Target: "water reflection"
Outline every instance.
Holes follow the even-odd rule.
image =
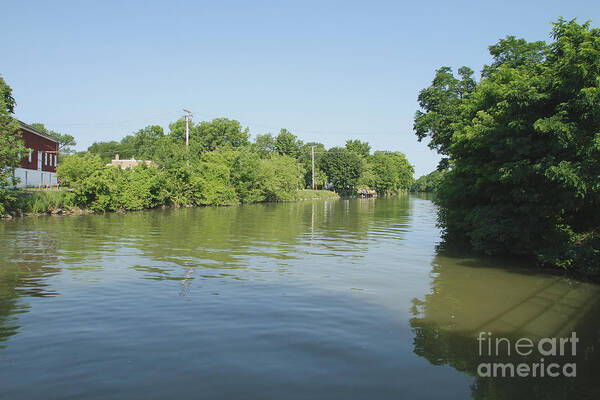
[[[358,264],[367,253],[369,245],[388,236],[397,241],[405,233],[410,213],[408,196],[378,203],[374,200],[313,201],[282,204],[263,204],[234,207],[216,207],[157,210],[119,214],[29,218],[1,222],[0,227],[0,240],[3,250],[0,256],[0,341],[16,333],[19,328],[15,315],[29,309],[28,297],[52,296],[58,294],[46,283],[49,277],[65,271],[70,279],[91,284],[114,280],[139,278],[157,281],[180,281],[179,295],[185,297],[191,295],[194,280],[218,279],[235,280],[262,280],[271,274],[284,275],[322,258],[338,259],[346,264]],[[127,275],[127,269],[136,273],[135,277]]]
[[[476,259],[434,253],[439,236],[434,206],[426,199],[403,196],[390,199],[364,199],[161,210],[134,213],[22,219],[0,223],[0,341],[5,347],[0,354],[0,379],[0,398],[34,398],[59,386],[58,397],[88,398],[88,388],[100,399],[106,388],[100,377],[112,382],[128,397],[152,397],[161,389],[170,396],[177,381],[179,397],[201,391],[211,398],[229,388],[234,398],[254,392],[254,397],[308,398],[318,388],[327,394],[357,398],[440,397],[465,398],[469,390],[475,398],[538,398],[583,397],[597,388],[590,365],[598,361],[598,286],[482,262]],[[562,335],[576,329],[581,338],[577,381],[542,381],[482,379],[474,376],[478,365],[476,334],[483,329],[511,338],[523,335],[534,338]]]
[[[51,238],[34,235],[23,235],[20,240],[3,243],[3,250],[0,254],[0,348],[4,347],[3,343],[9,337],[18,333],[20,327],[17,315],[27,312],[30,307],[25,299],[30,298],[49,297],[58,294],[46,282],[47,278],[59,273],[61,269],[56,267],[57,262],[56,251],[59,242]],[[6,228],[0,223],[0,233]]]
[[[433,262],[431,290],[423,299],[414,298],[410,323],[414,336],[414,352],[434,365],[447,365],[473,376],[472,397],[477,399],[540,398],[557,399],[576,398],[597,398],[596,367],[600,361],[600,353],[598,347],[600,343],[600,290],[597,285],[575,281],[556,276],[540,275],[536,271],[508,268],[503,263],[442,255],[438,255]],[[486,347],[481,351],[477,339],[480,332],[491,332],[493,338],[504,337],[514,344],[520,338],[530,338],[535,344],[542,338],[568,337],[575,331],[580,340],[575,357],[546,357],[545,362],[575,362],[577,366],[577,378],[555,377],[517,377],[513,378],[493,377],[479,377],[477,368],[480,363],[497,362],[518,364],[540,362],[537,351],[528,357],[523,357],[501,346],[497,356],[494,344],[489,358]]]

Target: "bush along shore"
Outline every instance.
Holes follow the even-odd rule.
[[[129,208],[121,207],[113,209],[103,209],[81,208],[80,204],[76,202],[76,196],[73,190],[64,188],[62,189],[54,189],[23,191],[15,193],[16,198],[13,204],[12,210],[1,216],[9,219],[14,217],[29,216],[52,215],[78,215],[109,211],[115,211],[138,210],[142,208]],[[335,200],[341,198],[338,194],[329,190],[319,190],[303,189],[296,192],[295,200]],[[179,207],[183,206],[188,207],[193,206],[193,204],[185,204],[163,203],[155,207]]]
[[[193,160],[185,159],[170,168],[142,165],[125,169],[106,165],[99,156],[89,154],[66,157],[58,170],[59,179],[69,182],[69,188],[30,191],[26,190],[13,191],[5,215],[9,217],[23,215],[48,214],[67,214],[150,209],[160,207],[180,207],[236,204],[275,201],[292,201],[311,198],[330,199],[339,197],[336,193],[324,190],[300,190],[303,185],[303,171],[299,168],[295,159],[284,155],[276,155],[262,160],[254,153],[226,150],[203,153]]]
[[[155,157],[160,161],[142,162],[133,167],[123,168],[109,164],[100,155],[89,152],[63,157],[56,173],[63,186],[59,189],[35,191],[12,191],[4,196],[6,217],[36,214],[63,214],[138,210],[162,207],[220,206],[247,203],[338,199],[340,195],[349,196],[361,194],[361,188],[374,187],[381,195],[405,190],[412,182],[412,167],[401,153],[381,152],[360,155],[347,148],[334,148],[327,151],[323,150],[316,161],[315,181],[322,187],[331,179],[330,190],[315,190],[305,189],[312,181],[312,171],[308,173],[300,151],[294,156],[274,151],[263,154],[249,146],[238,148],[226,147],[205,151],[194,151],[187,148],[173,140]]]

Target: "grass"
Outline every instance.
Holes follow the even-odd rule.
[[[325,190],[317,190],[303,189],[298,192],[298,200],[323,200],[338,199],[340,196],[336,193],[331,191]]]
[[[61,209],[70,209],[75,208],[74,194],[70,191],[52,190],[46,191],[33,191],[23,192],[19,195],[16,206],[15,208],[25,213],[47,213]]]

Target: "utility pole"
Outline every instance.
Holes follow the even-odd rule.
[[[188,150],[189,146],[189,122],[192,116],[191,112],[189,110],[183,109],[183,110],[186,114],[185,113],[186,132],[185,140],[186,150]]]
[[[312,170],[312,190],[315,190],[315,165],[314,152],[315,146],[311,146],[311,152]]]

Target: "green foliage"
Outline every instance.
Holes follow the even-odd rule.
[[[129,210],[138,210],[157,207],[165,202],[165,196],[162,191],[163,183],[161,179],[163,177],[153,168],[149,168],[143,164],[138,167],[121,171],[113,167],[109,167],[102,170],[110,176],[113,176],[114,169],[120,171],[118,183],[120,188],[116,191],[117,203],[117,207]]]
[[[198,166],[197,173],[195,177],[195,183],[198,194],[195,205],[225,205],[237,203],[237,196],[231,181],[231,167],[235,159],[235,153],[228,151],[217,151],[204,153]]]
[[[32,194],[25,196],[26,201],[25,206],[22,210],[25,212],[40,213],[45,213],[60,209],[71,209],[75,207],[75,197],[72,192],[64,191],[56,191],[37,191]]]
[[[298,192],[297,197],[300,200],[329,200],[338,199],[339,195],[334,192],[326,190],[319,190],[303,189]]]
[[[259,173],[261,162],[259,154],[252,152],[244,151],[239,153],[235,159],[231,172],[232,183],[237,193],[240,202],[245,203],[250,203],[265,201],[265,194],[261,189],[259,183],[260,178]]]
[[[57,179],[64,180],[71,182],[78,181],[85,179],[97,171],[103,168],[104,163],[98,155],[88,153],[81,155],[63,156],[57,168]]]
[[[199,152],[193,150],[188,152],[183,142],[179,142],[170,136],[165,136],[155,141],[154,147],[154,156],[150,159],[159,166],[159,168],[166,170],[173,170],[179,168],[188,163],[190,159],[198,156]]]
[[[375,180],[374,189],[381,195],[391,191],[408,190],[413,182],[413,178],[414,168],[409,163],[404,154],[397,152],[388,152],[376,151],[372,158],[372,171],[375,176]]]
[[[8,114],[14,113],[14,108],[16,104],[15,100],[12,94],[12,90],[10,86],[6,83],[4,79],[0,76],[0,112]]]
[[[279,134],[275,139],[276,150],[279,154],[283,154],[295,157],[298,157],[300,150],[302,146],[302,141],[299,141],[295,135],[285,129],[281,129]]]
[[[17,122],[11,115],[14,109],[15,102],[12,96],[12,90],[0,76],[0,215],[3,215],[11,202],[15,201],[15,196],[9,188],[17,183],[14,177],[13,168],[19,165],[20,155],[24,154],[26,150],[21,136],[18,132],[19,126]]]
[[[356,139],[354,140],[346,140],[346,144],[345,146],[347,150],[360,156],[367,157],[370,155],[371,146],[370,146],[368,142],[361,142],[360,140]]]
[[[116,210],[119,205],[119,190],[121,190],[120,182],[122,177],[122,172],[119,168],[113,167],[103,167],[93,172],[87,177],[80,179],[71,181],[71,186],[73,190],[77,204],[84,208],[88,208],[92,210],[101,211]]]
[[[159,145],[165,137],[162,127],[154,125],[151,125],[139,130],[132,135],[128,135],[122,138],[120,142],[115,141],[103,142],[96,142],[88,148],[88,152],[98,155],[106,162],[114,158],[117,153],[121,159],[129,159],[133,157],[137,159],[153,159],[160,153],[157,151],[161,146]]]
[[[440,222],[446,233],[447,240],[466,240],[477,250],[490,254],[512,254],[535,257],[541,262],[595,274],[600,273],[600,248],[597,237],[600,226],[600,133],[600,29],[561,19],[554,26],[552,34],[554,42],[547,46],[541,42],[531,43],[510,37],[489,48],[495,63],[485,68],[480,82],[467,90],[459,90],[466,78],[454,78],[448,68],[439,70],[431,87],[423,90],[418,98],[422,109],[415,117],[415,130],[419,139],[430,137],[430,146],[448,157],[451,170],[442,177],[437,195],[440,211]]]
[[[261,158],[265,158],[269,156],[277,150],[277,143],[275,139],[272,134],[264,134],[262,135],[257,135],[255,141],[251,146],[252,150],[258,153]]]
[[[203,121],[193,129],[193,135],[190,133],[190,140],[198,141],[205,149],[212,150],[221,147],[233,147],[233,148],[245,146],[249,144],[249,132],[248,128],[242,129],[241,125],[238,121],[225,118],[217,118],[209,122]]]
[[[426,175],[424,175],[417,179],[412,185],[410,190],[414,192],[435,192],[439,186],[442,178],[445,171],[436,170]]]
[[[90,153],[99,156],[103,161],[107,162],[111,160],[116,154],[119,154],[121,158],[127,158],[128,154],[122,150],[124,150],[119,142],[115,141],[111,141],[107,142],[96,142],[89,146],[87,150]]]
[[[98,211],[125,210],[137,210],[167,205],[182,206],[205,205],[221,205],[267,201],[287,201],[297,199],[299,189],[312,186],[312,148],[315,156],[315,186],[323,188],[333,181],[337,191],[346,195],[354,195],[359,179],[370,188],[386,185],[391,191],[405,186],[405,171],[399,167],[410,167],[402,155],[393,153],[370,156],[370,144],[356,140],[349,140],[344,148],[334,148],[327,151],[322,143],[304,143],[285,128],[274,138],[272,134],[258,135],[250,145],[248,130],[237,121],[224,118],[196,123],[189,121],[189,147],[185,146],[186,120],[180,119],[170,124],[167,136],[160,126],[150,125],[118,141],[96,142],[85,152],[61,157],[57,172],[63,186],[70,186],[69,203],[81,208]],[[152,160],[152,167],[141,166],[123,170],[106,164],[117,155],[122,159]],[[43,124],[34,124],[35,128],[59,138],[63,152],[68,152],[68,146],[76,145],[73,138],[47,129]],[[34,205],[17,206],[13,200],[10,208],[44,210],[59,202],[41,197]],[[11,112],[15,102],[8,86],[0,86],[0,94],[4,101],[4,109]],[[26,150],[8,142],[0,150],[10,149],[11,155]],[[3,124],[4,133],[19,126],[13,120],[13,125]],[[322,198],[333,198],[339,195],[316,192]],[[362,177],[362,171],[367,171],[369,175]],[[386,172],[394,175],[385,178]]]
[[[344,148],[339,147],[335,147],[328,150],[322,157],[319,164],[320,168],[332,182],[336,191],[342,195],[352,195],[356,193],[357,185],[363,171],[364,167],[362,160],[357,154],[351,152]]]
[[[260,160],[258,175],[258,187],[261,191],[266,201],[290,201],[297,199],[297,191],[303,186],[303,169],[297,162],[295,158],[285,155],[273,155],[271,158]]]
[[[56,190],[28,191],[16,191],[14,198],[10,205],[10,209],[18,213],[37,213],[35,214],[47,213],[59,210],[68,210],[76,208],[75,197],[73,193],[69,191]]]
[[[425,111],[417,110],[414,121],[414,129],[419,141],[429,136],[430,140],[428,146],[443,155],[447,155],[454,130],[452,125],[458,117],[458,106],[461,102],[475,87],[475,81],[471,78],[473,71],[466,67],[461,67],[459,71],[460,79],[454,77],[450,67],[443,67],[437,70],[431,86],[421,91],[418,97],[419,106]],[[442,159],[442,167],[445,163],[446,159]]]
[[[155,125],[151,125],[137,131],[134,135],[132,143],[135,152],[135,156],[139,159],[154,159],[156,156],[156,148],[157,144],[165,135],[162,127]]]
[[[378,177],[375,172],[373,162],[365,158],[362,160],[363,164],[363,171],[359,180],[357,184],[357,189],[364,190],[370,190],[376,187],[378,182]]]

